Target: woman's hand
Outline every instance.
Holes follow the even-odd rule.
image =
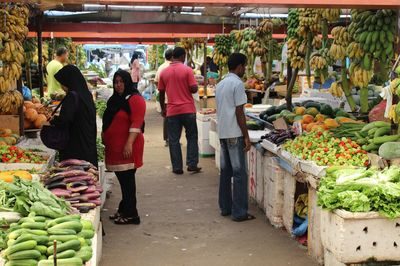
[[[128,159],[132,157],[132,149],[133,151],[132,145],[133,147],[132,143],[128,142],[127,142],[124,147],[123,153],[123,157],[124,159]]]

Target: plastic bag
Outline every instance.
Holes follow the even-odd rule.
[[[24,86],[22,88],[22,92],[24,100],[27,101],[31,101],[32,99],[32,95],[31,91],[28,87]]]
[[[382,101],[382,102],[377,105],[370,111],[368,116],[370,122],[377,121],[388,121],[390,120],[384,117],[386,106],[387,101],[385,100]]]

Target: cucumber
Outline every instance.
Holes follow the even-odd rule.
[[[381,121],[374,121],[376,122],[372,122],[366,125],[362,128],[361,132],[368,131],[373,128],[378,127],[390,127],[391,125],[390,123]]]
[[[94,236],[94,231],[92,230],[83,230],[77,235],[86,239],[92,239]]]
[[[75,215],[70,215],[58,218],[57,218],[53,220],[48,223],[48,227],[52,227],[58,224],[65,223],[63,222],[75,221],[79,221],[81,218],[81,216],[77,214]]]
[[[38,263],[38,261],[33,259],[27,259],[23,260],[11,260],[6,263],[5,266],[36,266]]]
[[[30,240],[34,240],[33,237],[33,235],[31,234],[25,234],[23,235],[22,235],[15,240],[12,245],[14,245],[20,243]],[[10,246],[11,246],[11,245],[7,245]]]
[[[11,246],[17,241],[13,239],[9,239],[7,242],[7,247]]]
[[[34,218],[32,217],[25,217],[21,218],[18,222],[20,225],[26,222],[35,222]]]
[[[8,239],[14,239],[14,240],[21,236],[24,233],[28,232],[28,229],[22,228],[20,229],[16,229],[18,230],[12,231],[12,232],[8,234]]]
[[[43,216],[37,216],[33,217],[34,221],[37,222],[46,222],[47,220],[47,218]]]
[[[41,245],[37,245],[35,249],[39,251],[40,253],[44,255],[45,254],[47,253],[47,246]]]
[[[88,220],[82,219],[81,221],[82,227],[83,225],[83,230],[94,230],[93,225],[93,223],[92,222]]]
[[[46,224],[42,222],[25,222],[21,224],[21,226],[22,228],[33,229],[41,230],[46,229]]]
[[[11,260],[16,260],[33,259],[39,259],[41,255],[41,254],[39,251],[35,250],[26,250],[22,251],[16,252],[7,256],[8,259]]]
[[[368,143],[368,140],[364,138],[360,138],[356,140],[356,143],[360,145],[364,145],[364,144]]]
[[[396,140],[398,140],[400,136],[398,135],[385,135],[387,136],[382,136],[374,138],[373,140],[374,144],[382,144],[386,142],[398,141]]]
[[[41,236],[35,235],[28,233],[19,237],[14,243],[15,244],[16,244],[30,240],[32,240],[36,241],[38,245],[46,245],[49,240],[47,236]]]
[[[83,264],[82,259],[81,259],[77,257],[72,257],[74,258],[61,259],[57,260],[57,266],[82,266]],[[54,266],[53,260],[41,260],[40,262],[39,260],[38,266]]]
[[[52,235],[49,237],[49,241],[54,241],[54,240],[62,242],[66,242],[72,240],[77,240],[78,238],[78,236],[76,235]]]
[[[374,138],[382,136],[389,134],[390,134],[391,130],[391,128],[389,127],[383,127],[379,128],[375,131]]]
[[[373,128],[368,131],[368,136],[374,137],[375,132],[379,129],[377,128]]]
[[[368,131],[360,131],[359,133],[363,138],[364,136],[364,138],[368,136]]]
[[[81,248],[85,246],[87,246],[87,244],[85,238],[81,237],[79,237],[78,240],[80,241],[81,247]]]
[[[369,151],[380,149],[379,148],[380,145],[379,145],[372,143],[371,144],[365,145],[363,147],[364,150],[368,152]]]
[[[37,246],[37,242],[33,240],[29,240],[24,242],[16,244],[7,248],[4,252],[4,256],[7,256],[16,252],[27,250],[31,250],[35,248]]]
[[[48,234],[53,235],[76,235],[76,231],[71,229],[56,229],[50,228],[47,230]]]
[[[80,221],[67,221],[69,222],[64,222],[53,226],[50,228],[55,229],[71,229],[78,233],[81,231],[83,226],[82,225]]]
[[[81,258],[84,263],[88,261],[92,258],[93,254],[92,248],[90,247],[83,247],[82,249],[77,252],[76,256],[80,258]]]
[[[80,241],[75,239],[76,240],[71,240],[61,244],[57,244],[57,250],[56,248],[57,253],[67,250],[69,250],[69,249],[78,251],[81,247],[81,243]],[[54,250],[54,248],[53,246],[49,246],[47,250],[47,254],[49,255],[53,254]]]
[[[72,250],[68,250],[61,252],[57,254],[57,260],[59,259],[63,259],[75,257],[76,255],[76,251]],[[52,260],[53,260],[53,255],[52,255],[47,259]]]

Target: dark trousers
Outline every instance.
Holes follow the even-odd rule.
[[[131,170],[116,172],[115,173],[121,186],[122,198],[119,205],[118,212],[124,217],[138,217],[137,205],[136,194],[136,186],[135,177],[136,169],[131,169]]]
[[[169,140],[168,137],[168,122],[167,118],[164,118],[163,121],[163,137],[164,141],[168,141]]]
[[[182,128],[185,128],[187,143],[187,155],[186,162],[187,166],[192,167],[197,167],[199,160],[198,137],[198,133],[196,119],[196,114],[184,114],[168,117],[168,127],[169,147],[172,166],[174,171],[179,170],[183,170],[182,154],[180,142]]]

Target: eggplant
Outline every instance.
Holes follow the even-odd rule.
[[[84,203],[78,203],[70,204],[74,207],[90,207],[95,208],[96,206],[96,204],[95,203],[91,203],[88,202]]]
[[[63,197],[65,198],[70,197],[71,193],[72,192],[64,189],[57,188],[49,190],[55,195],[58,197]]]
[[[66,183],[65,183],[61,181],[57,182],[53,182],[47,185],[46,184],[46,188],[50,190],[53,189],[59,188],[66,189],[67,186]]]
[[[90,200],[89,203],[93,203],[97,205],[95,206],[100,206],[101,204],[101,200],[100,199],[96,199],[94,200]]]
[[[87,183],[91,183],[89,182],[94,180],[93,179],[91,176],[85,175],[81,175],[79,176],[69,177],[64,179],[64,182],[67,183],[71,183],[75,182],[86,181]]]
[[[87,182],[85,181],[75,181],[77,182],[72,182],[67,184],[67,187],[71,187],[73,188],[81,186],[87,186]]]
[[[77,187],[68,187],[67,189],[72,192],[77,193],[83,192],[87,190],[88,188],[88,186],[79,186]]]
[[[59,167],[74,166],[89,166],[92,164],[88,162],[83,160],[73,159],[68,159],[63,161],[62,160],[59,164]]]
[[[99,190],[97,188],[95,185],[90,185],[89,187],[88,185],[88,189],[84,192],[87,193],[92,193]]]

